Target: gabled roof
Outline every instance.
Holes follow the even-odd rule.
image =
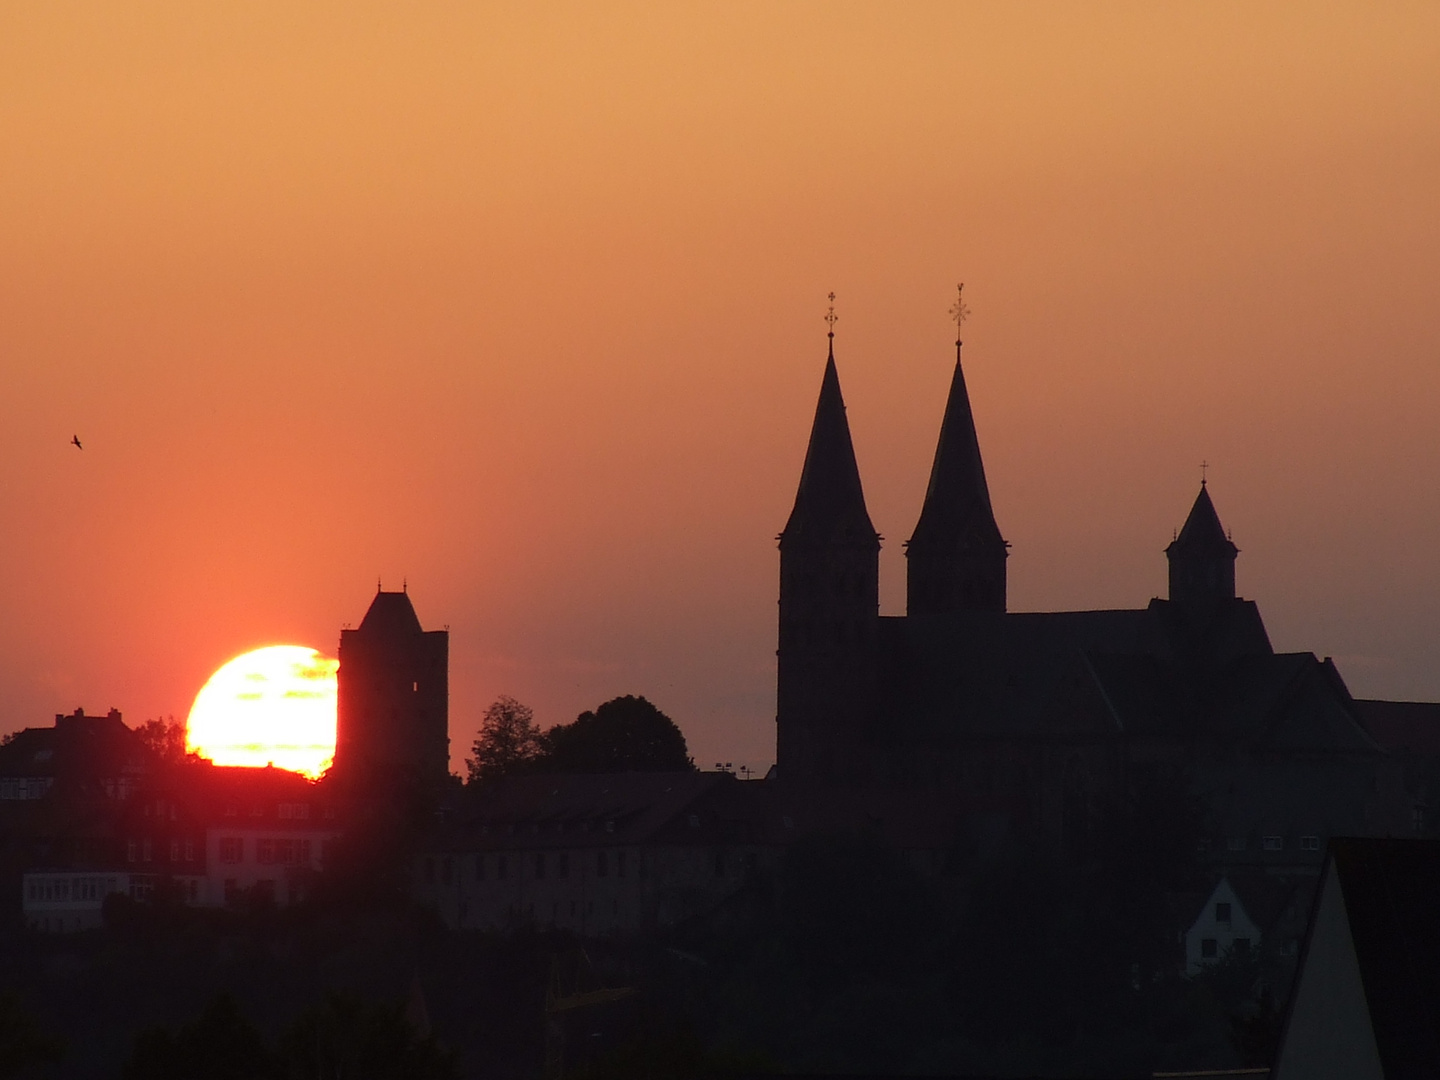
[[[1201,489],[1184,524],[1177,537],[1165,550],[1170,557],[1234,557],[1239,550],[1229,539],[1222,525],[1209,494],[1206,484],[1202,481]]]
[[[419,634],[423,631],[407,592],[392,592],[378,591],[358,629],[363,633],[391,636],[402,636]]]
[[[928,546],[964,549],[1005,544],[994,518],[979,444],[957,343],[956,363],[922,511],[908,546],[912,548]]]
[[[780,537],[781,544],[825,544],[834,543],[878,545],[878,537],[867,511],[832,349],[826,363],[811,434],[793,509]]]

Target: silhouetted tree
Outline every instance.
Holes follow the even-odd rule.
[[[64,1045],[56,1038],[41,1030],[32,1017],[24,1010],[16,996],[7,993],[0,996],[0,1078],[16,1077],[35,1067],[60,1061]]]
[[[264,1080],[282,1075],[259,1032],[243,1015],[232,996],[223,993],[212,999],[198,1019],[173,1033],[163,1028],[146,1030],[137,1037],[134,1049],[122,1072],[122,1080],[191,1080],[203,1076],[210,1080]]]
[[[552,727],[544,736],[545,754],[538,766],[545,772],[602,773],[633,771],[686,771],[695,769],[683,734],[673,721],[645,698],[628,695],[607,701],[592,712],[584,712],[571,724]]]
[[[543,737],[533,718],[533,710],[511,697],[503,694],[485,710],[480,729],[472,749],[473,757],[466,759],[469,782],[482,781],[526,770],[540,758],[544,749]]]
[[[186,761],[186,724],[171,717],[163,719],[158,717],[145,721],[136,731],[139,738],[162,762],[169,764],[179,764]]]

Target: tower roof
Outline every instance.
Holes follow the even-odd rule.
[[[361,632],[391,635],[406,635],[423,633],[422,627],[406,592],[392,592],[378,591],[359,626]]]
[[[1203,480],[1201,489],[1183,526],[1174,541],[1167,547],[1166,552],[1168,556],[1209,557],[1233,557],[1238,553],[1238,549],[1226,534],[1208,492],[1207,486]]]
[[[1005,544],[993,515],[982,458],[957,343],[957,358],[928,486],[920,517],[909,545],[955,545],[966,541]]]
[[[878,537],[867,511],[833,353],[833,343],[826,364],[811,434],[793,509],[781,535],[782,542],[849,542],[876,543]]]

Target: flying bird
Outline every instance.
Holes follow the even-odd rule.
[[[77,435],[72,436],[71,443],[76,447],[83,450],[83,447]]]

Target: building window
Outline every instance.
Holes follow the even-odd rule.
[[[195,846],[193,840],[187,839],[184,843],[184,858],[186,862],[193,862],[195,857]]]
[[[170,862],[180,862],[181,848],[180,841],[177,839],[170,840]]]
[[[1234,852],[1238,852],[1246,850],[1247,842],[1245,837],[1232,837],[1227,839],[1227,850]]]
[[[289,802],[277,804],[277,816],[283,820],[304,820],[309,818],[310,814],[309,803]]]
[[[142,861],[148,863],[152,861],[153,854],[151,838],[145,838],[142,842]]]
[[[596,861],[596,873],[597,877],[604,877],[608,876],[608,853],[604,850],[597,852]]]
[[[1284,844],[1282,836],[1271,835],[1263,837],[1262,842],[1263,850],[1268,851],[1279,851],[1283,850]]]
[[[1230,903],[1222,902],[1218,902],[1215,906],[1215,921],[1219,924],[1228,926],[1232,918],[1232,907]]]
[[[543,880],[546,875],[546,862],[544,853],[537,853],[535,856],[534,869],[534,877],[538,880]]]
[[[134,839],[130,839],[127,844],[127,860],[132,863],[138,861],[139,848],[138,841]]]
[[[1217,957],[1218,953],[1217,944],[1217,940],[1213,938],[1205,938],[1201,940],[1201,957],[1207,959],[1212,959]]]
[[[1320,847],[1319,837],[1314,835],[1306,835],[1300,837],[1300,849],[1306,851],[1318,851]]]
[[[1238,955],[1245,955],[1250,951],[1251,943],[1251,939],[1243,937],[1238,937],[1233,940],[1232,951]]]
[[[219,842],[219,859],[221,863],[235,864],[243,861],[243,838],[237,837],[222,837]]]
[[[1425,829],[1426,813],[1424,807],[1417,806],[1413,808],[1412,815],[1412,824],[1414,833],[1417,835],[1423,834]]]

